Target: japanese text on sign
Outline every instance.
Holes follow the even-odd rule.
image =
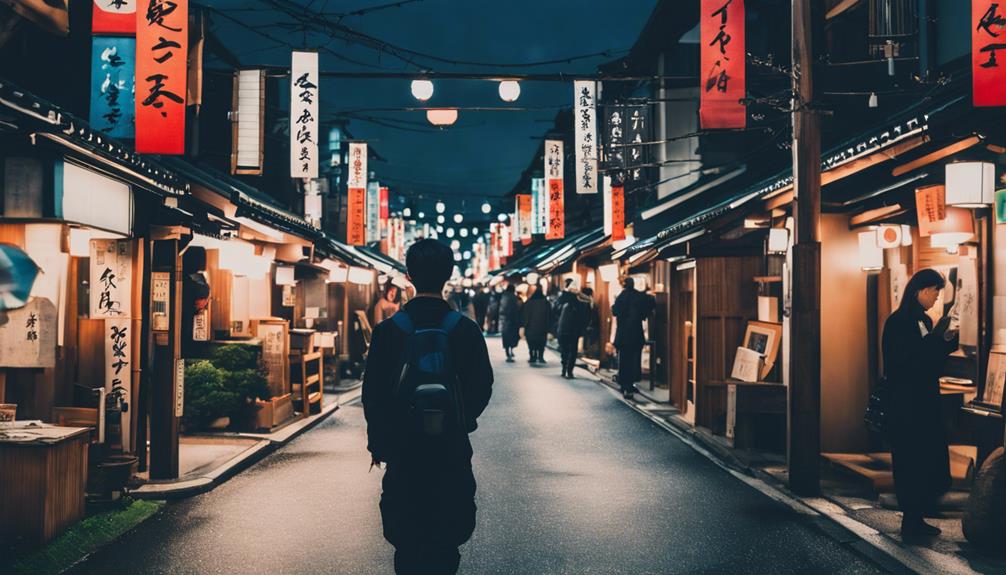
[[[183,154],[185,145],[185,117],[188,43],[188,0],[143,0],[136,14],[137,31],[136,48],[136,151],[140,153]]]
[[[576,191],[580,194],[593,194],[598,192],[597,156],[596,113],[596,83],[592,81],[574,81],[574,131],[575,139],[574,144],[576,159]]]
[[[1000,50],[1006,50],[1006,11],[1003,3],[997,0],[972,0],[972,62],[973,104],[979,107],[1006,106],[1006,62],[999,62],[1006,53]]]
[[[741,101],[746,95],[745,9],[743,0],[701,0],[700,25],[700,70],[701,92],[700,121],[703,129],[745,128],[746,124],[746,108]]]
[[[293,52],[291,68],[290,144],[291,156],[291,178],[318,178],[318,157],[319,153],[318,142],[319,115],[318,92],[319,91],[318,52]]]
[[[131,242],[116,240],[92,240],[90,247],[90,317],[94,319],[110,317],[131,317],[131,287],[132,255]]]

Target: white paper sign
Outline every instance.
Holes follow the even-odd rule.
[[[292,55],[291,74],[291,115],[290,120],[291,178],[318,178],[319,91],[318,52],[300,52],[294,51]]]
[[[55,306],[50,300],[41,298],[31,298],[25,307],[6,312],[0,312],[0,368],[51,368],[55,366],[55,356],[57,325],[57,311]]]
[[[960,323],[960,346],[965,347],[978,347],[978,326],[979,322],[978,303],[978,284],[977,259],[962,255],[959,259],[957,282],[956,304],[958,308]]]
[[[598,192],[597,153],[596,106],[596,82],[591,80],[587,81],[574,81],[574,121],[575,135],[574,144],[576,159],[576,190],[578,194],[594,194]]]
[[[366,143],[349,143],[349,171],[347,185],[348,188],[367,188],[368,173],[367,156],[368,152]]]
[[[175,377],[175,417],[182,417],[184,414],[184,398],[185,376],[185,358],[180,358],[176,360]]]
[[[132,243],[127,240],[90,240],[90,273],[89,277],[90,301],[90,315],[91,319],[112,318],[131,318]]]
[[[124,403],[129,403],[131,394],[132,354],[132,329],[130,319],[106,319],[104,336],[105,344],[105,389],[107,394],[117,390],[121,390]],[[122,445],[128,449],[130,444],[129,429],[129,414],[125,412],[122,416]]]
[[[100,11],[113,14],[134,14],[136,11],[136,2],[133,0],[94,0],[94,6]]]
[[[373,242],[380,241],[380,186],[378,182],[368,182],[367,192],[366,211],[366,234],[368,242]]]
[[[603,226],[604,234],[610,236],[613,232],[612,188],[610,176],[604,176],[603,179]]]
[[[155,331],[169,331],[170,300],[170,288],[171,276],[170,272],[151,272],[151,329]]]
[[[545,184],[544,178],[532,178],[532,211],[534,215],[532,232],[535,234],[542,234],[546,233],[548,227],[549,211],[549,199]]]
[[[261,173],[262,167],[262,158],[263,126],[261,121],[263,114],[263,90],[265,71],[260,69],[251,69],[237,71],[237,135],[235,165],[236,173]]]

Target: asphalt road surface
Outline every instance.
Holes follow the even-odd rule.
[[[473,436],[479,524],[471,541],[462,548],[461,573],[470,574],[876,573],[882,569],[816,528],[796,513],[746,485],[618,401],[615,396],[588,379],[562,380],[556,354],[548,353],[548,367],[529,367],[525,361],[505,364],[498,340],[489,340],[496,368],[494,397]],[[363,409],[357,404],[344,407],[326,422],[209,493],[169,505],[162,513],[76,567],[73,573],[256,574],[390,574],[393,549],[383,540],[378,506],[381,471],[368,472]]]

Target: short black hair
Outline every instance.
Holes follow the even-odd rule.
[[[627,289],[634,289],[634,279],[631,277],[626,277],[623,281],[623,287]]]
[[[442,291],[444,285],[450,278],[453,272],[454,264],[454,255],[452,250],[446,245],[434,239],[423,239],[413,244],[408,250],[406,257],[406,265],[409,277],[419,292],[430,293],[438,293]]]

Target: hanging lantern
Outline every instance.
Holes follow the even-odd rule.
[[[442,224],[445,223],[445,218],[442,214],[437,216],[437,222],[438,224]]]
[[[459,224],[463,222],[463,215],[460,213],[456,213],[453,218],[455,223]]]
[[[461,228],[458,233],[459,233],[460,237],[464,238],[468,237],[470,231],[466,228]]]
[[[769,233],[767,247],[767,252],[770,254],[779,254],[787,252],[789,241],[789,234],[787,229],[783,228],[774,228],[769,230]]]
[[[883,269],[884,257],[884,252],[878,245],[877,233],[876,229],[859,233],[859,251],[861,267],[863,271],[877,271]]]
[[[434,92],[434,87],[432,82],[428,80],[414,80],[411,84],[411,94],[418,100],[424,102],[430,99]]]
[[[417,214],[418,219],[424,219],[425,217],[425,213],[421,211]]]
[[[459,241],[455,239],[451,241],[450,245],[451,249],[456,251],[456,250],[460,249],[461,245]]]
[[[501,99],[506,102],[514,102],[519,98],[521,91],[519,82],[512,80],[504,80],[499,83],[499,94]]]
[[[491,213],[492,209],[491,205],[487,202],[484,202],[481,207],[481,210],[483,214],[487,214]]]
[[[945,218],[932,224],[930,238],[931,246],[945,249],[950,253],[956,253],[959,245],[971,239],[975,233],[971,211],[958,207],[947,207]]]
[[[446,231],[446,235],[448,238],[452,238],[455,236],[455,232],[454,228],[447,228]]]
[[[407,218],[411,217],[412,213],[411,208],[407,207],[405,207],[402,212],[402,215]]]
[[[427,119],[433,126],[448,126],[452,125],[457,121],[458,115],[458,109],[431,109],[427,111]]]
[[[507,221],[507,214],[501,212],[498,216],[498,221],[502,223]]]
[[[983,208],[993,204],[995,191],[995,165],[987,162],[956,162],[945,165],[945,197],[946,205],[973,208]]]
[[[445,212],[446,207],[443,201],[438,201],[435,206],[436,211],[441,214]]]
[[[903,227],[900,225],[882,225],[877,230],[877,234],[878,248],[886,249],[900,248],[903,244]]]

